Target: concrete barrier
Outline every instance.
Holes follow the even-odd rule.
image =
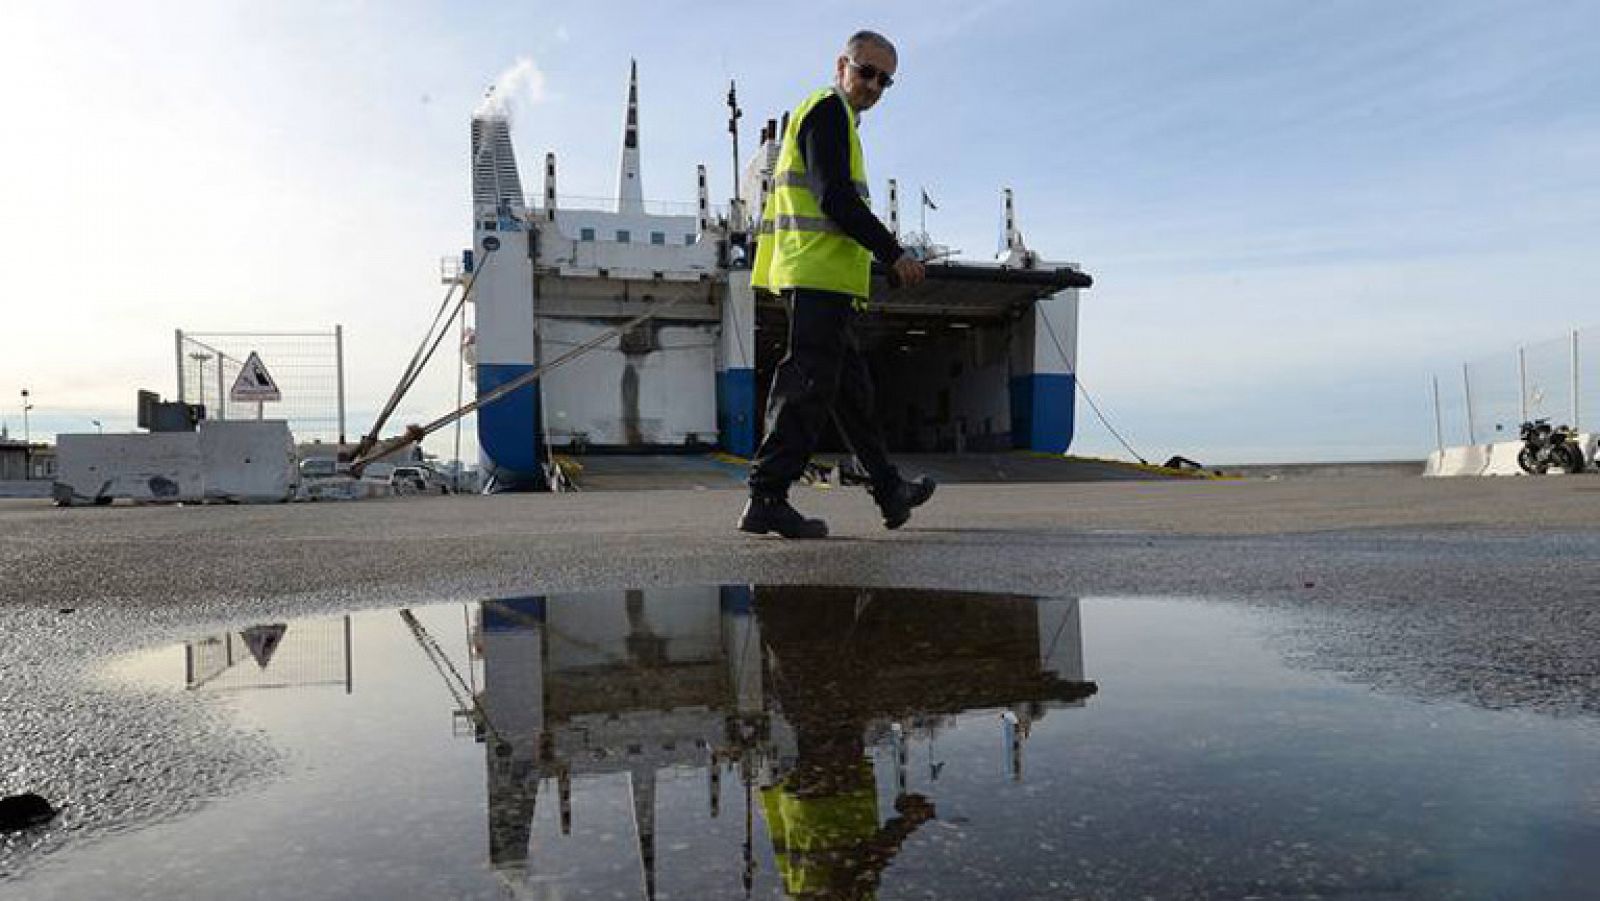
[[[52,482],[48,480],[6,480],[0,482],[0,498],[47,498],[51,497]]]
[[[356,479],[348,477],[329,477],[303,480],[296,500],[311,501],[333,501],[366,500],[392,496],[394,492],[387,480],[371,478]]]
[[[292,440],[286,423],[280,420],[252,421],[204,421],[198,431],[102,435],[98,434],[67,434],[58,436],[58,476],[53,489],[55,500],[61,504],[108,503],[117,498],[148,502],[199,502],[207,500],[235,502],[279,502],[293,499],[299,482]]]
[[[204,471],[204,496],[208,499],[242,502],[280,502],[294,497],[299,479],[295,447],[286,422],[280,420],[236,421],[207,421],[200,422],[197,435]]]
[[[1467,445],[1447,448],[1430,454],[1426,463],[1423,475],[1429,477],[1482,476],[1489,462],[1491,445]]]
[[[1517,461],[1524,444],[1520,440],[1451,447],[1429,454],[1423,475],[1429,477],[1478,476],[1526,476]],[[1600,435],[1588,433],[1575,436],[1575,441],[1583,451],[1587,470],[1594,471],[1596,454],[1600,447]]]
[[[1489,452],[1488,461],[1481,475],[1488,476],[1515,476],[1526,475],[1516,460],[1523,447],[1522,441],[1507,441],[1485,445]]]
[[[200,500],[204,493],[203,467],[197,437],[191,432],[141,434],[66,434],[58,436],[58,473],[53,491],[56,502],[64,504],[107,503],[116,498],[171,502]]]

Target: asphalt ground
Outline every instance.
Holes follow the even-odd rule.
[[[51,828],[0,838],[0,881],[43,851],[192,808],[276,767],[270,752],[200,707],[106,682],[97,672],[108,657],[229,627],[347,610],[577,590],[740,582],[924,587],[1076,597],[1167,596],[1238,601],[1304,613],[1284,652],[1298,665],[1328,671],[1385,692],[1596,721],[1600,713],[1600,476],[1438,480],[1384,475],[1345,479],[948,485],[899,532],[884,531],[862,490],[796,488],[797,507],[828,519],[835,537],[817,543],[750,537],[732,530],[743,499],[735,489],[426,498],[263,506],[124,506],[58,509],[38,500],[0,500],[0,795],[34,790],[66,806]]]

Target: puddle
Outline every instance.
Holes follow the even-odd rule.
[[[285,759],[285,775],[184,817],[61,850],[6,887],[7,898],[271,897],[277,898],[1210,897],[1580,897],[1600,879],[1600,732],[1592,723],[1405,700],[1286,666],[1272,637],[1284,616],[1213,601],[1124,598],[1055,599],[900,590],[730,586],[524,597],[246,627],[116,662],[113,677],[221,703]]]

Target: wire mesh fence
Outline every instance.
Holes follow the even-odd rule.
[[[1572,367],[1575,344],[1572,335],[1564,338],[1545,341],[1529,345],[1522,349],[1520,362],[1524,414],[1521,420],[1547,418],[1554,422],[1573,423],[1573,400],[1575,396],[1576,371]]]
[[[186,403],[204,405],[208,419],[285,419],[297,441],[343,442],[345,433],[342,331],[337,325],[332,331],[288,333],[202,333],[178,331],[176,343],[179,396]],[[232,391],[252,353],[256,354],[282,396],[278,402],[234,401]]]
[[[1578,381],[1577,396],[1574,403],[1576,412],[1574,425],[1592,433],[1600,423],[1600,327],[1577,331]]]
[[[1600,407],[1600,327],[1590,327],[1463,364],[1459,372],[1436,374],[1434,404],[1439,446],[1488,443],[1518,439],[1520,423],[1543,418],[1557,425],[1570,425],[1580,432],[1594,431]]]

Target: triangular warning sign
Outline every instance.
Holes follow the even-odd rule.
[[[275,381],[266,369],[258,354],[252,351],[242,367],[230,390],[230,399],[239,402],[264,402],[281,400],[281,393]]]
[[[241,637],[260,668],[265,669],[282,640],[287,628],[287,624],[273,624],[249,627],[240,632]]]

